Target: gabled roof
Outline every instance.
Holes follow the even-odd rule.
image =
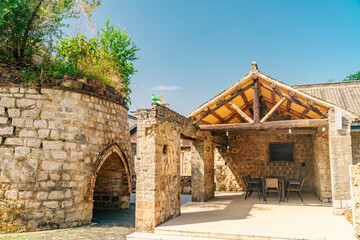
[[[322,100],[268,76],[262,73],[258,70],[256,62],[252,62],[252,68],[246,76],[213,98],[203,104],[187,116],[193,119],[194,123],[205,124],[215,124],[232,123],[251,122],[254,116],[253,112],[254,88],[254,84],[259,87],[260,104],[262,111],[260,118],[265,121],[299,119],[318,119],[327,118],[327,114],[330,108],[337,106]],[[265,118],[266,113],[276,115],[276,120],[274,116]]]

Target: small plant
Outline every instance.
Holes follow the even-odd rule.
[[[32,71],[31,67],[26,67],[21,71],[20,76],[20,80],[25,83],[35,82],[39,80],[38,79],[35,72]]]

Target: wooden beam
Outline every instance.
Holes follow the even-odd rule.
[[[240,92],[242,93],[240,94],[245,104],[248,105],[249,103],[249,102],[244,92]]]
[[[293,111],[290,110],[290,112],[286,111],[286,108],[282,106],[281,105],[278,109],[282,114],[287,115],[288,115],[297,119],[304,119],[300,117],[302,116],[298,114],[297,114]],[[264,102],[266,102],[272,106],[274,106],[276,105],[272,103],[271,100],[266,99],[268,98],[263,98],[264,100]]]
[[[253,82],[254,82],[253,91],[253,108],[254,112],[253,116],[254,120],[252,121],[256,122],[260,122],[260,106],[259,89],[259,84],[258,79],[254,79]]]
[[[226,119],[223,123],[229,123],[229,121],[230,121],[236,117],[240,116],[239,115],[237,112],[232,109],[234,112],[234,113],[230,118]],[[252,106],[252,101],[251,101],[248,103],[250,104],[241,109],[244,113],[245,112],[251,108]],[[240,122],[242,119],[239,118]]]
[[[287,111],[290,111],[291,107],[292,101],[287,100],[287,106],[286,107]]]
[[[280,106],[280,105],[287,99],[283,98],[266,114],[263,118],[262,118],[260,122],[262,123],[266,121]]]
[[[306,115],[310,110],[308,109],[306,109],[302,112],[301,116],[303,119]]]
[[[276,104],[275,93],[273,92],[271,92],[272,101],[275,105]]]
[[[212,112],[211,115],[213,115],[215,117],[221,122],[223,118],[215,112]]]
[[[255,121],[252,119],[241,110],[241,109],[231,102],[227,103],[242,117],[243,117],[247,122],[252,123]]]
[[[245,91],[253,86],[253,83],[250,83],[250,84],[243,88],[234,92],[228,99],[224,99],[221,103],[212,109],[204,113],[193,122],[194,125],[204,118],[213,112],[220,108],[225,104],[229,102],[238,96],[241,95],[241,92],[245,92]]]
[[[228,134],[230,136],[235,136],[240,134],[253,135],[251,134],[262,135],[289,135],[289,130],[287,129],[276,129],[256,130],[251,130],[248,129],[244,130],[237,130],[229,131]],[[315,135],[318,133],[316,128],[295,128],[291,129],[291,135]],[[223,136],[226,134],[226,130],[221,130],[223,131],[218,130],[220,131],[212,131],[212,135],[215,136]]]
[[[303,119],[299,120],[293,120],[273,121],[261,123],[245,123],[223,124],[203,125],[199,125],[200,130],[208,130],[212,131],[221,130],[241,130],[252,129],[256,130],[265,129],[288,128],[298,128],[315,127],[319,127],[328,126],[328,119]]]
[[[327,117],[328,115],[328,114],[324,112],[319,109],[313,107],[308,104],[302,102],[294,98],[293,98],[277,89],[274,89],[264,84],[260,83],[259,83],[261,87],[263,87],[269,91],[274,93],[280,96],[281,97],[283,97],[292,102],[310,110],[315,112],[324,117]]]

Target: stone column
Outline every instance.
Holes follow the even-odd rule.
[[[350,166],[350,180],[351,188],[352,208],[352,220],[354,229],[357,236],[360,236],[360,162],[356,165]]]
[[[139,110],[136,115],[138,120],[137,125],[137,150],[136,171],[137,175],[136,218],[136,232],[153,232],[156,226],[170,219],[180,215],[180,132],[178,126],[170,121],[159,120],[159,113],[154,109],[150,110]],[[161,117],[166,118],[166,116]]]
[[[192,153],[191,166],[191,171],[192,183],[191,181],[192,201],[195,202],[199,202],[206,201],[214,197],[214,149],[210,133],[209,135],[208,133],[205,140],[193,140],[191,149]]]
[[[344,112],[339,109],[331,109],[329,112],[329,147],[330,159],[331,181],[332,198],[333,206],[333,210],[335,214],[343,214],[345,210],[351,208],[351,204],[349,176],[349,167],[352,163],[352,153],[350,129],[351,121],[352,121],[351,116],[349,116]]]

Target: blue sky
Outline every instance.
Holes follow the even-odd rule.
[[[141,108],[149,108],[151,104],[151,93],[157,94],[164,93],[166,102],[170,103],[170,108],[185,115],[247,74],[251,67],[251,62],[256,61],[261,72],[288,84],[298,84],[324,82],[331,80],[340,81],[349,74],[360,70],[360,1],[345,0],[341,1],[289,1],[265,0],[261,1],[221,0],[103,0],[93,20],[100,29],[109,16],[111,25],[119,25],[129,33],[141,49],[138,53],[139,59],[135,63],[135,68],[139,70],[132,78],[132,100],[131,111]]]

